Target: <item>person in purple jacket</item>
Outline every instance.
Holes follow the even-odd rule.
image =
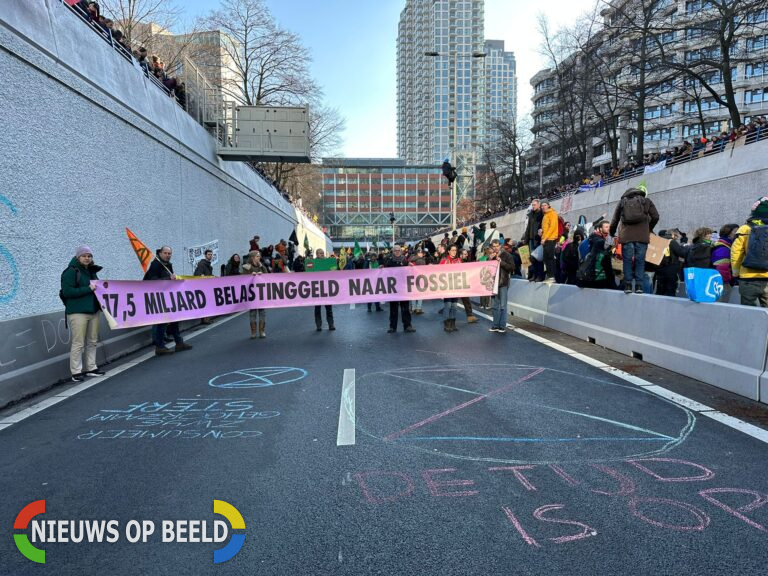
[[[713,266],[722,275],[724,289],[720,302],[728,303],[732,288],[735,284],[736,280],[733,276],[730,262],[731,246],[739,227],[739,224],[724,224],[719,231],[719,238],[714,244],[711,257]]]

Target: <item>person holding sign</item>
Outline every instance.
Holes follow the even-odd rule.
[[[257,336],[260,338],[265,338],[266,318],[266,309],[250,309],[249,312],[251,334],[250,338],[254,340]],[[260,251],[256,250],[252,250],[248,255],[248,260],[242,267],[244,274],[260,275],[268,273],[267,268],[262,264]]]
[[[170,354],[176,351],[180,352],[192,349],[192,346],[184,343],[180,333],[180,328],[178,322],[172,322],[167,324],[154,324],[152,327],[152,336],[156,355],[165,355]],[[143,278],[144,281],[155,280],[175,280],[176,276],[173,270],[173,266],[170,261],[172,254],[172,249],[166,245],[156,251],[156,257],[151,263]],[[165,347],[165,336],[166,332],[173,337],[176,349],[172,350]]]
[[[92,250],[87,246],[79,246],[68,266],[61,275],[61,287],[60,296],[65,305],[66,319],[71,332],[70,369],[72,382],[81,382],[88,376],[100,376],[105,374],[96,366],[96,355],[99,326],[99,315],[100,307],[94,292],[96,288],[90,281],[98,279],[97,274],[102,268],[94,264]],[[83,370],[83,352],[85,352],[85,370]]]

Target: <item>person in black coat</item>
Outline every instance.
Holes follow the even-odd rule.
[[[173,322],[166,324],[154,324],[152,327],[152,337],[155,348],[155,355],[164,355],[191,349],[192,346],[184,343],[181,336],[178,322]],[[144,281],[163,280],[175,280],[176,276],[173,270],[173,266],[170,261],[172,254],[172,248],[165,246],[156,251],[156,257],[151,263],[143,278]],[[174,351],[165,347],[165,336],[166,332],[173,337],[175,344]]]
[[[541,232],[543,217],[539,199],[533,199],[528,213],[526,226],[522,241],[528,245],[531,255],[541,243]],[[528,271],[528,279],[535,281],[543,281],[545,276],[544,263],[532,258]]]
[[[389,326],[388,333],[392,333],[396,332],[398,321],[398,308],[402,317],[404,332],[411,333],[416,331],[411,324],[412,320],[410,310],[410,306],[408,301],[391,301],[390,305]],[[403,267],[409,265],[407,258],[403,254],[400,245],[394,245],[392,253],[385,263],[384,267]]]

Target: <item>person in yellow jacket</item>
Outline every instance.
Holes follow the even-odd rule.
[[[751,214],[745,225],[739,227],[731,248],[731,264],[734,276],[739,278],[739,291],[742,305],[768,307],[768,247],[765,243],[768,239],[768,230],[762,227],[768,227],[768,196],[764,196],[753,204]],[[750,243],[760,239],[762,246],[752,246],[750,251]],[[752,267],[744,265],[745,261],[752,264]]]
[[[557,213],[547,201],[540,203],[543,213],[541,241],[543,245],[543,254],[546,276],[545,283],[555,283],[555,273],[557,264],[556,259],[556,247],[559,237],[559,221]]]

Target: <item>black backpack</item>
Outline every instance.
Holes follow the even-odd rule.
[[[579,284],[591,282],[594,282],[597,276],[596,269],[596,258],[594,253],[590,251],[579,266],[577,273],[577,281]]]
[[[713,268],[711,256],[714,247],[708,243],[699,243],[691,246],[686,258],[686,267],[705,268]]]
[[[747,247],[745,257],[742,264],[744,267],[759,271],[768,271],[768,225],[761,225],[759,226],[750,224],[751,232],[747,240]]]
[[[76,275],[75,287],[79,287],[81,278],[81,270],[75,267]],[[66,306],[66,299],[63,294],[63,292],[60,288],[59,297],[64,305]],[[69,267],[63,271],[61,275],[62,278],[69,268]]]
[[[622,200],[621,205],[621,222],[626,225],[638,224],[647,221],[647,217],[645,201],[644,197],[640,195],[634,195]]]

